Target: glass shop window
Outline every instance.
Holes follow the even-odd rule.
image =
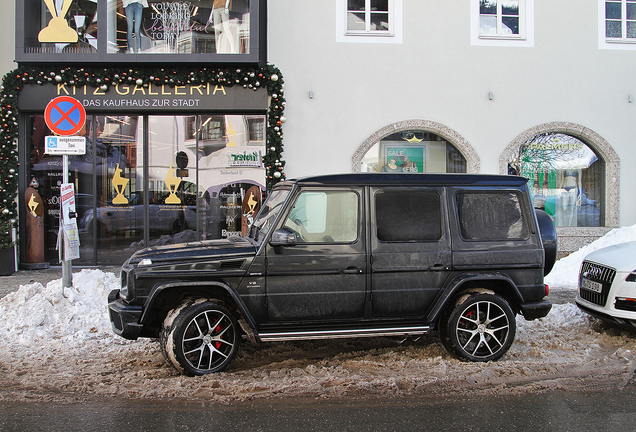
[[[212,53],[239,54],[250,53],[250,0],[168,1],[134,0],[108,0],[107,31],[107,53],[189,54],[194,53]]]
[[[558,133],[546,133],[535,136],[520,147],[517,159],[509,163],[509,173],[522,175],[528,179],[533,191],[534,206],[544,210],[554,218],[556,227],[595,227],[604,225],[605,203],[605,164],[601,157],[582,141],[572,136]]]
[[[466,160],[456,147],[446,141],[441,137],[431,132],[419,130],[409,130],[392,134],[384,138],[370,148],[363,158],[361,171],[366,172],[414,173],[465,173],[467,169]]]

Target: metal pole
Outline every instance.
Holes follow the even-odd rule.
[[[63,260],[62,261],[62,279],[63,289],[72,287],[72,264],[71,260],[66,260],[66,250],[64,238],[62,236],[62,244],[61,244]],[[64,154],[63,157],[63,183],[69,183],[68,159],[68,155]],[[62,214],[60,214],[60,218],[64,218]]]

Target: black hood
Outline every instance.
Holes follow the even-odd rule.
[[[157,246],[140,250],[133,254],[129,260],[129,264],[135,264],[144,259],[148,259],[152,260],[153,264],[164,262],[169,262],[180,261],[189,262],[208,259],[216,257],[224,257],[228,258],[246,256],[254,256],[257,248],[248,241],[241,237],[234,237],[228,239],[210,240],[197,242]]]

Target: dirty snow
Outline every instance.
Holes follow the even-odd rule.
[[[556,304],[547,318],[529,322],[518,316],[517,337],[510,351],[497,363],[472,363],[460,361],[447,354],[434,333],[419,339],[378,338],[265,344],[257,345],[244,342],[229,369],[223,373],[193,378],[180,375],[163,359],[158,342],[151,340],[128,341],[112,334],[107,311],[107,294],[119,284],[116,274],[93,270],[84,270],[73,275],[73,288],[62,289],[61,278],[44,285],[35,283],[24,286],[0,300],[0,400],[34,400],[77,401],[95,397],[180,398],[223,403],[252,398],[305,396],[320,397],[421,394],[429,396],[506,394],[564,389],[621,389],[634,377],[636,333],[614,328],[584,314],[572,303]],[[546,280],[553,292],[567,291],[574,294],[579,267],[585,255],[603,246],[636,239],[636,225],[613,230],[599,240],[559,261]]]

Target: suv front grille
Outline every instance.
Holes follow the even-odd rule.
[[[588,301],[601,306],[605,306],[608,297],[609,291],[616,273],[615,269],[587,261],[584,261],[581,269],[580,278],[586,275],[585,278],[602,284],[602,288],[601,293],[599,293],[580,287],[579,291],[581,298]]]

